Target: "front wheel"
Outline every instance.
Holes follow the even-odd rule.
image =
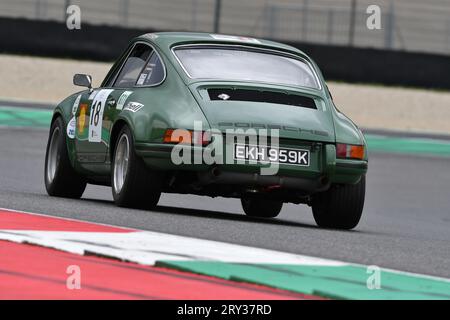
[[[359,222],[362,214],[365,196],[365,176],[363,175],[358,183],[353,185],[334,185],[327,191],[319,193],[313,197],[312,208],[314,218],[318,226],[326,228],[341,229],[347,230],[355,228]]]
[[[70,161],[67,150],[65,128],[61,117],[59,117],[52,123],[46,150],[45,167],[45,185],[47,192],[50,196],[73,198],[80,198],[82,195],[86,187],[86,180],[80,175],[75,172]]]
[[[283,206],[283,202],[274,200],[261,199],[255,198],[241,198],[242,207],[244,211],[247,216],[256,217],[272,218],[277,216],[280,212]]]
[[[153,209],[157,204],[161,194],[161,183],[162,181],[160,173],[149,170],[142,159],[135,154],[133,137],[129,128],[125,125],[120,132],[115,146],[112,167],[111,181],[113,198],[117,206],[144,209]]]

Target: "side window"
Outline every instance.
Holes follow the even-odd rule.
[[[138,86],[147,86],[159,84],[160,82],[164,80],[164,68],[162,63],[157,53],[153,52],[151,57],[145,67],[142,71],[140,75],[136,84]]]
[[[114,84],[114,87],[133,87],[136,83],[147,61],[152,53],[152,48],[144,44],[138,43],[133,49],[130,55],[127,59]]]

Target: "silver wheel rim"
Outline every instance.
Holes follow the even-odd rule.
[[[55,176],[57,168],[60,158],[60,154],[58,146],[60,137],[60,131],[59,127],[56,127],[52,134],[50,142],[49,151],[47,162],[47,179],[49,183],[53,182],[53,180]]]
[[[115,153],[114,162],[113,183],[116,194],[119,194],[121,191],[126,178],[127,172],[128,170],[129,152],[130,151],[128,138],[126,134],[124,134],[120,137]]]

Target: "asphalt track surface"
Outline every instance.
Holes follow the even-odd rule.
[[[450,278],[450,159],[421,156],[374,154],[370,155],[365,207],[362,220],[354,231],[321,230],[315,225],[310,208],[304,205],[285,205],[278,219],[250,219],[244,215],[238,200],[180,195],[163,195],[156,211],[147,211],[118,208],[113,204],[110,188],[89,185],[80,201],[50,197],[46,194],[43,179],[44,160],[48,131],[43,129],[19,128],[0,128],[0,207],[28,211],[134,228],[228,242],[264,248],[371,265]]]

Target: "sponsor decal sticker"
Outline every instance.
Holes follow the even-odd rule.
[[[72,114],[74,117],[78,109],[79,105],[82,95],[81,94],[79,95],[78,96],[74,102],[72,109]]]
[[[75,137],[76,119],[74,116],[69,122],[67,126],[67,136],[72,139]]]
[[[137,85],[144,85],[150,81],[155,65],[154,63],[148,63],[143,72],[137,82]]]
[[[215,34],[211,34],[211,37],[217,40],[232,41],[237,41],[251,43],[260,44],[260,41],[254,38],[238,36],[226,35]]]
[[[86,113],[88,105],[86,104],[80,104],[80,113],[78,117],[78,130],[79,134],[83,134],[86,122]]]
[[[111,92],[115,90],[111,89],[103,89],[96,94],[91,106],[90,116],[89,121],[89,134],[88,138],[89,142],[101,142],[101,135],[104,109],[106,104],[106,101]]]
[[[137,112],[142,109],[143,106],[144,108],[144,105],[140,103],[134,102],[129,102],[125,107],[123,110],[125,110],[133,112]]]
[[[124,91],[119,98],[116,108],[118,110],[122,110],[125,103],[128,98],[133,92],[131,91]]]
[[[144,73],[142,73],[139,78],[137,82],[137,85],[143,85],[146,79],[148,74]]]

